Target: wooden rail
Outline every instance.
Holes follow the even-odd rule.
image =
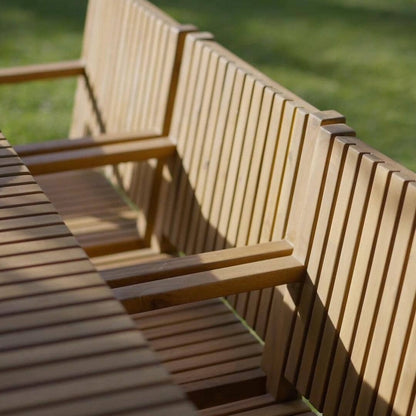
[[[68,77],[81,75],[85,75],[85,64],[79,60],[75,60],[73,61],[69,61],[53,63],[15,67],[0,69],[0,84],[5,83],[15,83],[48,79]]]

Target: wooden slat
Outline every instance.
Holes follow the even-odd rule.
[[[0,300],[2,301],[8,299],[17,299],[22,297],[56,293],[63,291],[87,287],[102,286],[104,283],[95,272],[89,272],[91,273],[78,274],[66,276],[64,279],[60,278],[54,278],[46,279],[41,282],[37,281],[27,282],[23,284],[9,284],[2,287],[0,294]]]
[[[308,411],[310,410],[306,403],[305,403],[300,400],[279,404],[273,404],[259,409],[255,409],[241,412],[235,413],[236,416],[286,416],[303,415],[312,414]]]
[[[13,83],[22,82],[45,79],[68,77],[80,75],[84,75],[85,66],[83,62],[78,60],[73,61],[68,61],[55,63],[45,64],[6,68],[0,70],[0,84],[5,83]]]
[[[274,402],[274,398],[270,395],[266,394],[261,396],[256,397],[238,401],[229,403],[223,405],[217,406],[211,408],[199,410],[198,415],[201,416],[226,416],[235,413],[239,411],[249,410],[253,408],[258,408],[266,406]]]
[[[115,333],[110,331],[106,333],[93,336],[74,340],[65,340],[52,344],[46,344],[19,349],[12,350],[1,353],[0,367],[2,371],[20,369],[28,371],[32,366],[38,366],[47,365],[51,363],[60,363],[69,362],[73,359],[85,357],[99,356],[103,354],[131,349],[139,349],[147,344],[143,336],[131,327],[124,331]]]
[[[225,314],[210,316],[206,316],[186,322],[182,322],[170,325],[166,327],[159,327],[143,330],[149,340],[153,340],[161,338],[167,338],[171,336],[174,336],[179,339],[181,334],[184,334],[185,344],[189,343],[189,339],[196,343],[205,337],[204,329],[226,326],[238,322],[238,319],[233,314],[229,313]],[[224,330],[227,335],[229,327]],[[219,331],[219,337],[221,337],[221,332]],[[140,321],[138,324],[140,330]],[[182,345],[178,343],[173,345]],[[214,331],[211,336],[215,334]],[[170,343],[170,340],[166,341]]]
[[[162,384],[143,387],[140,388],[141,393],[139,395],[136,390],[116,391],[108,391],[103,394],[86,397],[75,398],[69,401],[49,403],[44,406],[38,406],[34,408],[27,408],[14,411],[16,415],[23,415],[29,413],[35,416],[52,416],[58,414],[64,416],[70,416],[75,413],[84,416],[90,416],[92,413],[98,415],[108,412],[111,414],[115,414],[119,413],[128,414],[134,409],[133,414],[138,415],[146,415],[151,413],[154,408],[158,410],[164,405],[168,408],[172,404],[173,410],[178,403],[186,415],[194,415],[191,404],[185,404],[183,396],[176,387],[166,383]]]
[[[51,140],[42,142],[26,144],[15,146],[15,150],[20,157],[25,157],[33,155],[52,153],[99,146],[132,141],[137,141],[150,139],[158,136],[158,134],[148,131],[150,132],[130,133],[123,133],[103,134],[92,137],[91,136],[78,138]]]
[[[302,264],[291,256],[273,259],[260,261],[239,266],[233,266],[216,270],[162,280],[155,283],[151,282],[114,289],[114,294],[123,304],[129,313],[133,313],[145,310],[172,305],[185,302],[189,302],[206,299],[252,290],[298,281],[302,279],[304,269]]]
[[[200,342],[203,342],[214,339],[219,339],[230,336],[246,333],[246,327],[245,329],[237,319],[228,318],[227,321],[223,320],[218,320],[213,324],[207,328],[201,326],[198,331],[186,333],[158,338],[159,339],[152,339],[151,344],[156,351],[169,349],[181,345],[187,345]],[[147,331],[142,331],[146,333],[146,338],[150,339],[149,332]]]
[[[182,322],[190,321],[194,319],[206,316],[211,316],[229,313],[229,310],[219,298],[216,302],[208,303],[204,305],[199,303],[198,307],[183,310],[174,308],[168,314],[164,314],[142,318],[142,314],[133,315],[135,320],[140,322],[140,327],[142,330],[166,326]]]
[[[101,272],[101,275],[111,287],[116,287],[149,281],[205,271],[242,264],[277,257],[289,255],[292,250],[291,245],[283,241],[252,246],[228,249],[218,251],[202,253],[198,255],[193,255],[180,258],[169,259],[136,266],[130,266]]]
[[[121,144],[113,144],[79,150],[75,150],[49,154],[28,156],[23,158],[24,162],[30,169],[32,174],[36,175],[54,172],[60,172],[69,170],[82,169],[125,162],[134,160],[137,161],[153,158],[162,158],[170,155],[174,152],[175,147],[169,139],[163,138],[152,138],[142,141],[128,142]]]
[[[7,400],[0,402],[0,410],[4,412],[15,412],[19,410],[28,410],[33,407],[56,403],[60,401],[83,398],[93,395],[109,394],[113,391],[119,391],[125,388],[133,387],[138,388],[167,381],[167,377],[166,373],[161,367],[151,366],[142,367],[116,371],[105,374],[93,375],[74,380],[64,381],[50,385],[42,385],[25,388],[24,391],[11,391],[7,393]]]
[[[0,379],[0,392],[11,388],[24,388],[44,383],[56,382],[73,378],[79,378],[96,373],[112,371],[130,367],[137,367],[156,363],[154,355],[146,348],[144,348],[106,353],[101,355],[72,359],[70,363],[64,361],[34,366],[27,368],[21,368],[7,372],[7,378]]]
[[[243,346],[247,345],[258,344],[258,342],[250,333],[245,333],[229,337],[205,341],[200,343],[197,343],[186,346],[182,346],[158,352],[158,355],[164,362],[177,360],[178,358],[195,357],[205,353],[213,352],[215,353],[230,349],[234,349],[238,346]]]
[[[183,384],[230,374],[237,373],[248,370],[258,369],[260,365],[261,357],[260,355],[252,357],[245,358],[227,362],[220,365],[213,365],[204,367],[200,369],[195,369],[174,374],[173,373],[173,378],[176,384]]]

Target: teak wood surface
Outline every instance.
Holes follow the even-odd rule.
[[[90,0],[81,61],[0,71],[0,83],[79,75],[71,134],[75,139],[21,146],[18,150],[55,205],[55,209],[30,176],[28,168],[6,147],[0,150],[0,242],[2,246],[1,283],[4,289],[0,312],[8,358],[30,360],[18,353],[47,341],[38,354],[48,355],[63,337],[78,334],[70,343],[76,351],[84,351],[80,338],[94,332],[94,349],[96,338],[110,339],[104,328],[116,328],[125,317],[112,295],[120,299],[176,381],[199,409],[199,415],[312,415],[308,406],[299,399],[301,394],[326,415],[412,416],[416,410],[415,324],[416,290],[415,279],[416,175],[358,140],[343,116],[335,111],[321,111],[274,82],[217,43],[211,34],[181,25],[144,0]],[[59,359],[33,365],[33,395],[26,398],[29,407],[48,397],[48,377],[66,373],[64,384],[84,408],[78,397],[83,391],[73,381],[77,372],[92,371],[91,384],[99,379],[106,390],[123,371],[126,378],[107,399],[98,389],[100,410],[105,408],[113,395],[129,403],[134,398],[127,385],[133,380],[149,393],[142,405],[150,405],[152,398],[164,394],[157,378],[155,389],[145,388],[128,363],[136,354],[119,339],[116,350],[101,352],[115,362],[99,376],[100,357],[81,358],[69,367]],[[18,407],[18,391],[32,391],[20,368],[1,381],[0,388],[12,392],[9,402]],[[60,219],[58,210],[113,292],[87,280],[98,277]],[[151,407],[155,415],[181,413],[184,402],[173,397],[168,406]],[[248,331],[252,330],[266,343],[262,347]],[[139,346],[144,355],[135,365],[141,367],[149,354]],[[126,414],[154,414],[147,411],[126,410]],[[152,370],[146,366],[146,377],[152,383]],[[104,172],[90,168],[111,164]],[[21,380],[17,391],[13,390],[14,380]],[[60,315],[50,315],[49,310],[60,310]],[[56,400],[64,392],[57,387]],[[81,282],[77,275],[91,276]],[[69,330],[58,328],[63,321]],[[54,294],[46,298],[42,291]]]

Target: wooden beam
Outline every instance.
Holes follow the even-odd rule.
[[[301,281],[304,275],[305,266],[292,256],[283,257],[265,260],[176,277],[113,289],[113,292],[117,299],[121,301],[128,313],[135,313],[186,303],[256,290]]]
[[[141,264],[111,269],[102,271],[101,275],[110,287],[117,287],[147,282],[167,278],[217,269],[227,267],[273,258],[286,256],[291,254],[293,249],[290,243],[286,241],[277,241],[242,247],[220,250],[182,257],[172,258]]]
[[[129,133],[122,133],[104,134],[96,136],[91,136],[76,138],[66,138],[41,142],[25,144],[13,147],[21,157],[30,156],[39,154],[43,154],[73,150],[112,144],[134,141],[145,140],[158,137],[159,135],[154,132]]]
[[[79,60],[75,60],[73,61],[65,61],[61,62],[26,66],[13,67],[0,69],[0,84],[7,83],[14,83],[46,79],[68,77],[80,75],[85,75],[85,66],[83,62]]]
[[[35,155],[22,158],[24,162],[29,168],[32,175],[37,175],[72,170],[82,169],[115,164],[131,161],[139,161],[154,158],[161,158],[166,157],[174,153],[175,149],[175,145],[167,138],[153,138],[146,140],[127,142],[120,144],[113,144],[53,153],[42,155]]]

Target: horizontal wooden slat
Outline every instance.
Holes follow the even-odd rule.
[[[44,155],[35,155],[22,158],[23,160],[30,169],[31,173],[35,175],[71,170],[82,169],[101,166],[122,163],[122,162],[146,160],[152,158],[162,158],[173,154],[176,146],[167,138],[149,138],[151,139],[124,143],[120,144],[112,144],[68,151],[52,153]]]
[[[161,261],[153,262],[144,264],[112,269],[101,272],[101,275],[110,287],[115,287],[145,282],[171,277],[200,272],[262,260],[290,255],[292,251],[292,247],[287,241],[278,241],[269,243],[261,244],[245,247],[234,248],[203,253],[179,258],[165,259]]]
[[[48,382],[56,382],[62,380],[74,378],[79,378],[87,375],[117,370],[134,366],[157,363],[155,357],[150,350],[142,347],[143,348],[128,349],[124,351],[116,351],[93,356],[82,357],[70,360],[70,362],[65,361],[43,364],[25,368],[21,368],[7,371],[7,377],[0,378],[0,392],[9,388],[20,388]]]
[[[250,409],[263,407],[274,403],[275,399],[269,394],[259,396],[243,400],[241,400],[210,408],[200,410],[198,413],[199,416],[227,416],[235,413],[239,411],[252,410]]]
[[[146,366],[127,370],[116,371],[107,374],[95,375],[67,381],[50,385],[43,385],[35,386],[25,389],[25,393],[19,390],[7,392],[7,400],[0,401],[0,410],[6,413],[32,407],[54,403],[61,401],[103,394],[121,390],[124,388],[137,388],[168,381],[167,373],[160,366]]]
[[[258,341],[249,333],[246,333],[240,334],[223,338],[210,340],[185,346],[181,346],[177,348],[171,348],[167,350],[158,352],[158,356],[165,362],[172,361],[183,358],[196,356],[210,352],[220,352],[229,349],[233,350],[236,347],[254,344],[258,345]]]
[[[59,78],[80,75],[84,75],[85,71],[85,66],[83,62],[79,60],[72,61],[65,61],[61,62],[26,66],[13,67],[0,69],[0,84],[5,83],[14,83],[38,80],[52,78]]]
[[[65,340],[52,344],[46,344],[20,349],[1,352],[0,369],[2,371],[21,368],[28,369],[33,366],[63,361],[70,361],[82,357],[88,357],[131,348],[137,349],[142,347],[147,344],[143,336],[131,327],[123,331],[115,333],[110,331],[106,333],[84,338],[72,340]]]
[[[253,357],[245,358],[227,362],[220,365],[213,365],[204,367],[199,369],[195,369],[174,374],[173,377],[174,381],[178,384],[183,384],[225,375],[236,373],[243,371],[249,370],[260,369],[261,356],[259,355]]]
[[[185,303],[254,290],[300,281],[303,276],[304,266],[292,256],[284,257],[256,262],[176,277],[154,282],[150,282],[114,289],[115,296],[121,301],[128,312],[132,313],[164,307],[177,304]]]
[[[104,134],[92,137],[91,136],[76,138],[51,140],[42,142],[25,144],[19,146],[15,146],[16,151],[20,157],[26,157],[31,155],[51,153],[93,147],[124,142],[144,140],[157,137],[159,135],[149,131],[150,132],[130,133],[124,133]]]
[[[172,412],[176,409],[183,412],[177,414],[189,416],[193,414],[191,404],[186,404],[183,395],[176,386],[172,386],[169,381],[165,381],[164,384],[160,384],[145,386],[136,386],[136,388],[117,390],[117,383],[115,379],[117,376],[123,378],[123,371],[115,374],[113,380],[114,386],[112,391],[107,391],[100,394],[85,397],[75,398],[65,401],[57,401],[48,405],[14,411],[13,415],[20,416],[24,416],[28,414],[32,416],[71,416],[75,415],[80,416],[103,415],[103,414],[112,415],[120,414],[124,415],[147,416],[157,415],[158,416],[176,414]],[[169,412],[159,413],[161,406]],[[26,390],[21,390],[24,395]],[[135,371],[140,372],[140,368]],[[177,407],[178,402],[181,406]]]
[[[186,335],[183,344],[197,342],[204,338],[204,330],[206,329],[218,327],[235,323],[239,323],[238,318],[231,313],[225,313],[225,314],[210,316],[206,316],[201,318],[175,324],[164,327],[159,327],[143,330],[147,339],[152,340],[174,336],[178,341],[172,345],[181,345],[180,340],[183,334],[189,334],[189,340]],[[215,332],[210,335],[215,337]],[[228,331],[226,331],[224,335],[228,335]],[[139,324],[139,329],[141,329]]]

